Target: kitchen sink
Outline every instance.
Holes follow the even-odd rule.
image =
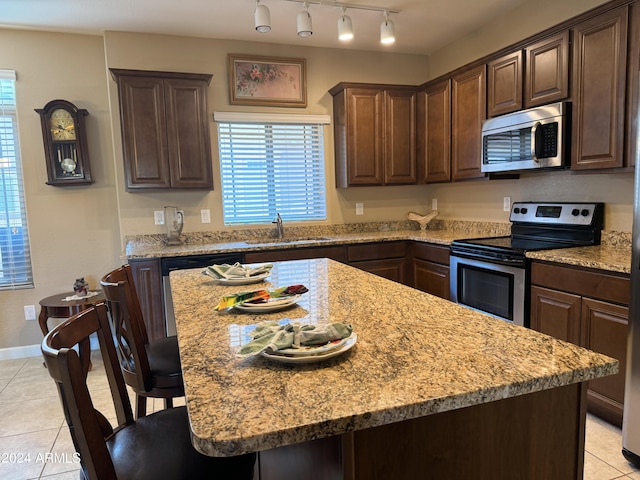
[[[303,242],[326,241],[332,239],[329,237],[321,237],[316,236],[312,237],[287,237],[280,239],[270,237],[268,238],[260,238],[248,240],[245,240],[244,243],[252,245],[259,244],[283,244],[299,242]]]

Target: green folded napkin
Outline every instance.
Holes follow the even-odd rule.
[[[346,338],[352,334],[352,326],[336,322],[320,325],[304,325],[287,323],[282,325],[272,321],[260,323],[249,335],[254,339],[242,346],[237,353],[238,356],[245,357],[259,354],[263,352],[274,352],[282,349],[313,345],[323,345],[329,342]]]
[[[272,264],[266,264],[254,267],[244,266],[238,262],[232,265],[226,264],[216,264],[206,267],[205,271],[203,272],[214,278],[223,279],[233,279],[248,278],[264,274],[270,272],[273,266]]]

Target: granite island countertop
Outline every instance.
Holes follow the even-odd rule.
[[[518,327],[436,297],[328,259],[275,262],[272,274],[265,283],[243,286],[220,285],[197,269],[172,271],[170,277],[193,442],[198,451],[214,456],[226,456],[278,447],[453,410],[584,381],[617,373],[618,361],[522,327]],[[234,353],[246,339],[246,335],[259,321],[285,319],[318,325],[331,321],[351,324],[358,337],[355,347],[337,357],[316,364],[276,364],[263,357],[238,358]],[[220,313],[213,309],[223,295],[259,288],[271,288],[302,283],[310,289],[295,306],[279,312],[256,314],[238,312]]]

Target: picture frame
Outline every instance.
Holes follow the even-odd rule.
[[[248,55],[228,54],[229,100],[231,105],[243,105],[281,107],[307,107],[306,70],[306,60],[297,58],[283,58]]]

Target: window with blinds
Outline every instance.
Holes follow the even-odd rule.
[[[328,123],[327,116],[302,116],[304,120],[296,119],[294,115],[286,115],[281,119],[276,115],[251,114],[234,116],[216,113],[215,117],[218,122],[219,152],[221,170],[224,225],[271,223],[278,212],[285,221],[326,220],[326,192],[324,166],[324,145],[323,124]]]
[[[4,290],[33,287],[33,281],[26,214],[17,125],[15,86],[15,71],[0,70],[0,290]]]

